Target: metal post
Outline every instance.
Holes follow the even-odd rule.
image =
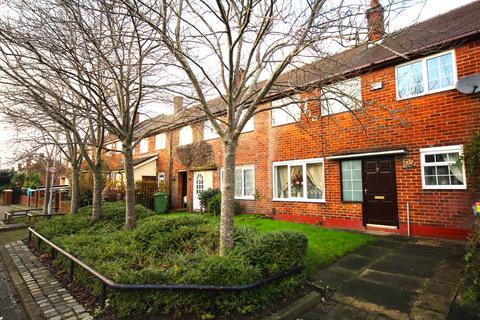
[[[40,246],[41,240],[39,236],[37,239],[37,248],[40,249]]]
[[[55,259],[55,250],[52,246],[51,251],[51,256],[52,260]]]
[[[102,282],[101,286],[100,299],[100,303],[101,309],[104,309],[106,304],[106,287],[105,283]]]
[[[30,229],[29,228],[29,233],[28,240],[31,241],[32,239],[32,233]]]
[[[69,275],[71,280],[73,280],[74,272],[74,265],[75,265],[73,260],[70,259]]]
[[[210,290],[211,307],[211,312],[215,319],[216,317],[217,319],[216,315],[217,311],[216,304],[216,298],[217,294],[216,290],[212,290],[211,292]]]

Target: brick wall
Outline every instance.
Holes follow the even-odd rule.
[[[325,160],[326,203],[317,203],[272,201],[272,162],[279,161],[325,157],[346,152],[359,152],[375,149],[406,149],[408,154],[395,157],[400,227],[396,232],[406,233],[406,204],[410,204],[410,216],[413,234],[420,235],[463,238],[470,226],[472,218],[470,210],[474,196],[470,190],[422,190],[419,148],[465,144],[475,131],[480,130],[480,97],[460,94],[455,89],[400,101],[396,101],[395,86],[395,67],[391,66],[362,75],[362,100],[369,105],[366,110],[355,113],[356,118],[348,112],[326,117],[308,118],[303,117],[301,123],[272,127],[270,111],[255,115],[255,130],[241,135],[236,159],[237,165],[255,165],[255,187],[258,196],[256,200],[240,200],[244,211],[250,213],[274,214],[277,219],[293,219],[313,223],[318,222],[328,226],[362,228],[362,203],[341,203],[340,174],[339,161]],[[176,147],[178,143],[178,130],[167,133],[167,148],[159,151],[158,170],[166,172],[167,184],[170,178],[172,207],[181,206],[179,172],[187,169],[176,158]],[[458,78],[480,72],[480,40],[463,45],[455,50]],[[222,147],[220,139],[208,140],[214,155],[214,188],[220,188],[220,169],[222,165]],[[189,210],[192,202],[193,173],[188,171],[188,192]],[[194,141],[202,141],[202,123],[193,126]],[[318,116],[321,111],[317,102],[310,102],[309,107],[312,116]],[[383,80],[384,88],[376,91],[370,91],[370,84]],[[410,169],[401,168],[404,159],[413,160],[414,167]],[[170,162],[169,143],[172,139],[172,173],[169,172]],[[151,153],[156,143],[152,136],[149,142]],[[314,93],[304,93],[304,98]]]

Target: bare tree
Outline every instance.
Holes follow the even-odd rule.
[[[86,127],[96,152],[93,156],[88,148],[81,148],[82,154],[94,173],[95,188],[93,217],[98,218],[102,188],[101,177],[101,153],[106,131],[119,139],[122,143],[126,180],[126,214],[125,227],[130,228],[135,227],[135,188],[132,156],[134,146],[149,132],[145,132],[140,136],[134,135],[140,110],[148,100],[160,87],[160,81],[151,75],[159,76],[159,60],[162,56],[159,46],[150,40],[149,31],[139,19],[127,15],[121,4],[114,0],[65,2],[61,1],[20,1],[10,1],[9,6],[16,8],[16,18],[10,20],[0,28],[0,41],[3,40],[4,72],[9,78],[13,78],[25,88],[32,88],[36,90],[35,97],[41,100],[40,106],[60,123],[75,132],[76,124],[62,112],[58,112],[58,105],[68,105],[70,109],[81,110]],[[76,135],[78,143],[80,137]]]
[[[284,104],[277,104],[273,107],[264,101],[277,97],[288,96],[295,97],[296,92],[312,91],[305,82],[307,77],[295,71],[296,67],[330,55],[332,47],[351,46],[365,40],[368,31],[364,22],[368,1],[332,1],[318,0],[302,1],[280,0],[206,1],[181,0],[169,1],[123,0],[132,14],[147,23],[156,33],[155,41],[163,44],[175,59],[175,66],[188,81],[193,91],[183,91],[184,95],[193,100],[197,109],[211,124],[222,140],[224,153],[223,164],[224,171],[221,212],[220,241],[220,254],[225,254],[233,244],[233,232],[235,160],[239,137],[244,127],[251,117],[258,113],[291,104],[292,100]],[[336,71],[311,64],[310,72],[317,71],[317,79],[325,79],[334,75]],[[400,10],[413,1],[406,0],[390,0],[386,11]],[[218,98],[213,102],[209,99],[213,96]],[[293,103],[304,103],[297,99]],[[379,1],[371,1],[375,6]],[[311,99],[322,99],[317,96]]]

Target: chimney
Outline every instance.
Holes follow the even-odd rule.
[[[384,25],[384,10],[383,6],[379,2],[379,0],[371,0],[370,4],[370,8],[368,9],[366,14],[367,18],[368,30],[368,42],[375,42],[379,40],[383,37],[385,32]]]
[[[175,114],[179,113],[183,108],[183,97],[181,96],[176,96],[173,98],[174,112]]]

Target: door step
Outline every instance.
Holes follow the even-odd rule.
[[[397,226],[386,225],[372,224],[368,224],[366,225],[367,229],[368,227],[384,229],[398,229]]]

